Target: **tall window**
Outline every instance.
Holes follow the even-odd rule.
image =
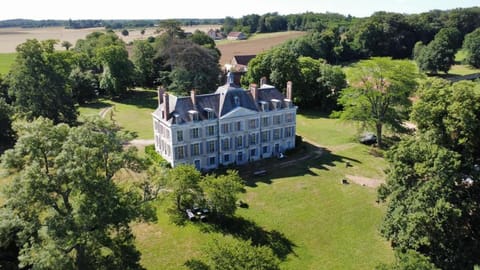
[[[293,136],[294,128],[292,127],[286,127],[284,133],[285,137],[291,137]]]
[[[257,144],[257,134],[255,133],[251,134],[249,134],[249,145],[253,145]]]
[[[268,142],[270,139],[270,131],[263,131],[261,134],[261,138],[262,142]]]
[[[238,162],[242,162],[243,160],[243,151],[242,153],[241,151],[237,153],[237,160]]]
[[[280,139],[281,137],[281,129],[274,129],[273,132],[273,139],[276,140]]]
[[[289,113],[285,115],[285,121],[288,122],[293,122],[294,118],[293,120],[293,113]]]
[[[191,131],[191,138],[194,139],[199,138],[200,136],[199,128],[193,128],[189,131]]]
[[[230,142],[229,138],[224,138],[226,139],[222,139],[222,150],[229,150],[230,148]]]
[[[191,147],[192,156],[197,156],[201,154],[201,152],[200,154],[201,150],[200,143],[195,143],[197,144],[192,144]]]
[[[216,164],[215,159],[215,157],[210,157],[209,160],[209,165],[213,166],[214,165]]]
[[[237,149],[240,148],[242,148],[243,144],[243,136],[239,136],[235,137],[235,145]]]
[[[252,119],[248,120],[248,127],[249,129],[253,129],[257,128],[257,120],[255,119]]]
[[[269,126],[269,117],[263,117],[262,120],[262,126],[265,127]]]
[[[236,123],[235,121],[235,131],[241,131],[242,129],[242,125],[241,121],[237,121]]]
[[[182,142],[183,140],[183,132],[182,130],[178,130],[177,133],[177,140],[178,142]]]
[[[215,151],[215,141],[208,141],[207,144],[207,152],[210,153],[214,153]]]
[[[277,125],[281,123],[281,115],[274,115],[273,118],[273,124]]]
[[[213,125],[209,126],[207,126],[206,129],[207,136],[214,136],[215,134],[215,126]]]
[[[230,155],[229,154],[225,154],[223,158],[224,162],[229,162],[230,160]]]
[[[181,159],[185,158],[184,146],[177,146],[179,147],[175,147],[175,158],[177,159]]]
[[[223,134],[228,134],[230,131],[230,123],[225,123],[221,125],[221,130]]]

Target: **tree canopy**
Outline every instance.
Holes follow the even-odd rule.
[[[382,132],[384,125],[397,130],[402,130],[403,122],[408,119],[408,109],[411,104],[409,97],[416,90],[418,73],[414,64],[406,60],[394,60],[384,57],[382,58],[374,58],[367,60],[363,60],[353,65],[348,74],[349,87],[341,92],[338,102],[343,106],[343,110],[335,115],[339,115],[343,119],[360,121],[366,125],[374,128],[377,136],[378,145],[382,146]]]
[[[14,148],[6,151],[2,157],[2,166],[14,174],[14,180],[6,189],[6,201],[0,211],[1,217],[9,217],[0,219],[0,249],[13,242],[18,249],[19,267],[39,269],[140,269],[140,254],[134,246],[134,237],[130,228],[130,223],[137,220],[152,220],[155,212],[148,204],[144,203],[139,193],[132,190],[124,191],[112,181],[116,173],[123,168],[137,170],[141,168],[141,164],[132,149],[123,150],[123,144],[129,137],[118,132],[117,128],[101,120],[90,120],[77,127],[70,127],[65,124],[55,125],[51,120],[40,118],[32,122],[18,122],[15,127],[19,138]]]
[[[448,82],[440,79],[430,79],[421,86],[418,94],[419,99],[413,107],[412,119],[417,125],[417,132],[416,136],[405,139],[386,154],[389,165],[386,185],[379,189],[379,198],[388,200],[387,212],[383,222],[381,232],[391,242],[393,247],[400,252],[413,250],[425,256],[440,269],[473,269],[474,265],[480,263],[480,242],[478,238],[480,222],[479,182],[478,155],[480,147],[478,136],[480,110],[477,104],[480,97],[480,91],[477,84],[470,82],[460,82],[452,85]]]
[[[480,28],[477,28],[477,29],[470,33],[466,35],[464,40],[463,47],[466,51],[467,53],[466,60],[465,58],[466,63],[476,68],[480,68]]]
[[[13,104],[20,113],[30,119],[42,116],[52,119],[56,123],[62,122],[69,123],[75,123],[77,114],[72,93],[68,87],[68,77],[71,68],[68,61],[69,55],[63,53],[55,52],[54,47],[55,41],[49,40],[41,42],[35,39],[24,42],[17,47],[17,56],[14,64],[8,77],[9,93],[13,100]]]

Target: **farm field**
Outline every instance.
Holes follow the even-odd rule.
[[[105,31],[105,28],[101,27],[97,28],[73,29],[66,29],[63,27],[28,28],[22,28],[17,27],[13,28],[0,28],[0,53],[10,53],[15,52],[15,48],[20,44],[24,42],[28,39],[37,39],[39,40],[54,39],[61,41],[68,41],[75,44],[78,39],[83,39],[89,34],[96,31]],[[156,35],[155,32],[158,29],[154,27],[146,28],[144,35],[140,35],[143,28],[131,29],[126,28],[129,32],[128,36],[121,35],[121,29],[115,31],[119,37],[128,43],[136,39],[145,39],[151,36]],[[203,31],[207,31],[212,28],[219,28],[221,25],[200,25],[196,26],[182,27],[187,32],[193,32],[197,29]],[[61,48],[59,45],[57,49]]]
[[[172,223],[165,211],[167,201],[156,202],[158,222],[150,224],[141,223],[134,226],[137,246],[142,253],[142,265],[147,269],[187,269],[183,264],[189,259],[200,258],[203,246],[214,238],[229,237],[242,238],[257,237],[268,239],[266,244],[275,248],[276,252],[283,260],[281,264],[281,269],[373,269],[376,264],[393,260],[393,254],[389,245],[378,233],[380,222],[385,210],[384,205],[376,203],[376,192],[375,185],[383,181],[386,164],[383,158],[370,155],[370,147],[355,142],[356,127],[338,120],[327,118],[314,112],[300,112],[297,118],[297,133],[305,139],[305,148],[299,152],[288,157],[285,161],[274,160],[266,160],[252,166],[266,168],[269,175],[259,178],[253,178],[247,166],[240,169],[241,174],[247,182],[246,192],[240,198],[250,206],[245,209],[239,208],[237,217],[241,230],[218,231],[209,229],[204,226],[188,223],[184,226],[177,226]],[[104,108],[115,105],[114,118],[120,126],[130,123],[126,129],[137,132],[141,138],[152,138],[151,118],[149,114],[155,106],[155,90],[142,90],[124,101],[107,102],[103,101],[80,108],[81,115],[97,114]],[[349,185],[340,184],[343,177],[351,180]],[[366,182],[356,184],[356,179],[362,179]],[[352,165],[348,168],[344,165],[347,161]]]
[[[222,66],[230,62],[234,55],[255,55],[270,49],[275,46],[279,45],[290,39],[297,38],[306,34],[306,32],[294,31],[289,31],[285,32],[281,32],[264,34],[258,34],[254,35],[247,40],[235,41],[222,40],[217,43],[217,47],[221,52],[220,65]]]

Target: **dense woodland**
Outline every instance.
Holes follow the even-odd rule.
[[[3,167],[16,177],[6,193],[8,201],[0,211],[0,266],[42,269],[86,269],[101,265],[106,269],[140,269],[138,252],[135,248],[129,222],[137,220],[155,220],[150,202],[156,199],[161,189],[171,189],[169,213],[177,224],[186,221],[182,211],[193,205],[203,205],[213,211],[217,221],[227,219],[235,214],[237,194],[242,191],[242,181],[235,171],[222,175],[202,175],[191,167],[166,168],[152,152],[145,158],[139,158],[134,149],[124,150],[121,145],[133,137],[106,122],[95,119],[78,119],[77,106],[102,97],[114,99],[126,97],[134,87],[152,88],[162,85],[172,92],[182,95],[195,88],[200,93],[208,93],[224,82],[215,41],[199,30],[188,37],[181,28],[182,23],[201,23],[197,20],[187,21],[166,20],[159,23],[160,35],[126,45],[113,31],[95,32],[75,44],[61,43],[65,50],[54,50],[55,41],[29,40],[17,47],[17,58],[9,74],[0,80],[0,132]],[[264,76],[280,89],[290,80],[295,84],[295,103],[304,108],[321,111],[334,117],[360,122],[377,133],[377,147],[385,150],[389,166],[386,183],[378,190],[379,200],[387,203],[387,212],[381,227],[381,234],[391,242],[396,254],[396,261],[390,265],[380,265],[378,269],[471,269],[480,262],[480,154],[480,83],[476,81],[451,82],[431,75],[448,73],[457,51],[462,48],[466,53],[466,64],[479,68],[480,55],[480,7],[407,15],[381,11],[363,19],[340,15],[310,13],[281,16],[275,13],[223,19],[222,32],[237,30],[249,34],[293,30],[308,31],[306,35],[260,54],[252,60],[241,84],[246,87]],[[193,269],[219,269],[230,264],[229,258],[254,269],[279,269],[279,261],[268,248],[260,248],[247,241],[235,250],[232,243],[219,244],[211,249],[206,262],[190,262]],[[149,177],[133,189],[125,191],[113,184],[112,179],[122,168],[145,173]],[[383,143],[385,128],[397,138],[395,142]],[[119,28],[153,22],[118,21]],[[418,132],[412,133],[403,125],[406,120],[416,123]],[[83,27],[95,21],[70,21],[71,27]],[[21,21],[12,23],[46,25],[56,21],[31,22]],[[231,254],[224,260],[216,260],[220,254]],[[252,261],[256,253],[262,260]]]

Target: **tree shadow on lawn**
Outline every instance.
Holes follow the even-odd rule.
[[[295,254],[293,249],[296,245],[282,233],[276,230],[269,231],[259,226],[254,222],[238,216],[231,217],[225,217],[217,218],[208,223],[201,223],[201,232],[218,232],[224,234],[228,234],[243,240],[251,240],[253,246],[266,246],[272,249],[273,253],[281,260],[285,260],[288,254]]]
[[[143,89],[136,89],[130,91],[125,95],[122,98],[114,99],[114,101],[123,104],[132,105],[138,108],[145,108],[154,110],[156,109],[158,105],[157,94],[155,91]]]
[[[94,109],[100,109],[112,106],[111,104],[106,102],[95,100],[96,101],[88,102],[81,104],[81,107],[89,108]]]
[[[318,174],[312,169],[327,170],[340,164],[346,164],[343,166],[351,166],[361,164],[359,160],[340,155],[334,154],[328,148],[319,147],[304,141],[299,147],[285,158],[280,160],[275,158],[273,158],[262,160],[246,165],[236,167],[241,177],[245,180],[245,184],[250,187],[256,187],[258,182],[262,183],[271,184],[273,179],[279,178],[292,177],[307,175],[317,176]],[[261,171],[264,170],[266,174],[259,176],[254,173]]]

